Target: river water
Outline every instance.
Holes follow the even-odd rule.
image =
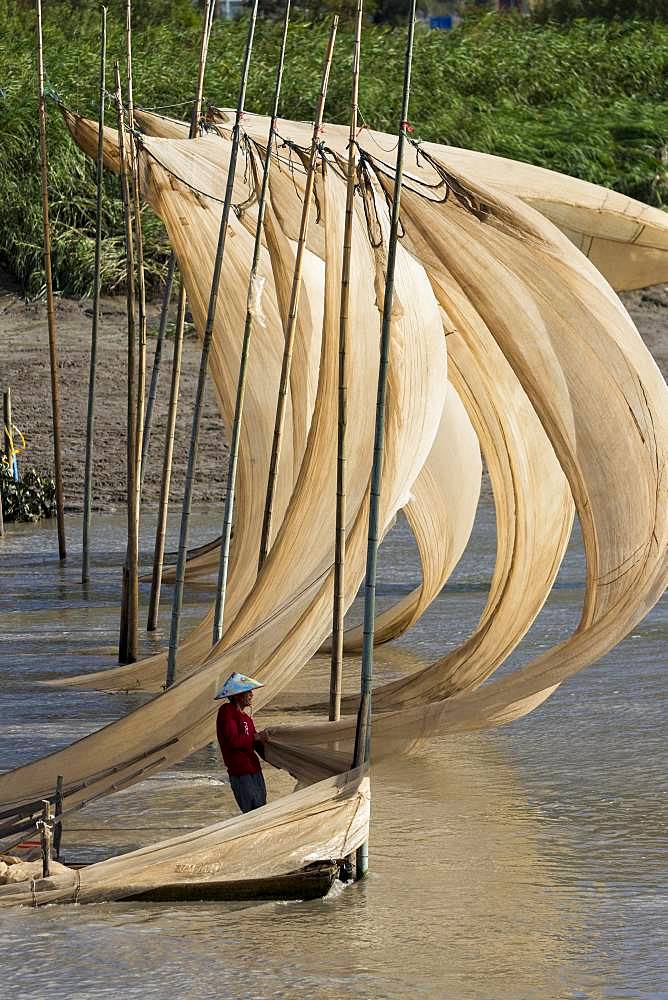
[[[668,609],[665,599],[618,649],[562,687],[538,711],[502,730],[436,741],[422,756],[385,764],[372,772],[371,876],[318,902],[253,904],[106,904],[2,912],[0,919],[0,998],[183,997],[314,998],[608,998],[668,997],[668,963],[664,932],[667,890],[665,850],[667,753],[663,707]],[[53,524],[11,527],[0,545],[0,612],[3,630],[0,651],[0,769],[11,768],[70,742],[137,707],[145,696],[37,688],[39,678],[114,665],[123,516],[110,514],[95,518],[93,580],[86,593],[79,582],[80,518],[68,517],[69,559],[59,567]],[[232,797],[212,745],[170,770],[88,808],[65,826],[63,860],[136,847],[234,814]],[[462,641],[474,626],[484,603],[494,559],[494,517],[490,502],[482,502],[470,546],[454,577],[417,627],[378,655],[378,677],[387,678],[411,670]],[[585,565],[576,533],[551,598],[509,665],[519,665],[567,635],[578,622]],[[381,604],[393,601],[417,582],[417,558],[405,524],[400,520],[384,548],[379,577]],[[326,690],[327,662],[312,663],[281,700],[283,706]],[[220,511],[198,511],[193,534],[203,540],[216,532]],[[188,596],[186,622],[195,623],[208,599],[202,588]],[[142,642],[147,654],[166,642],[169,610],[166,599],[158,635]],[[290,792],[291,780],[267,767],[270,797]],[[153,523],[146,515],[142,546],[149,549]],[[349,663],[349,690],[356,686],[357,663]]]

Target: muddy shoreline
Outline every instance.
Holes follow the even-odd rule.
[[[50,391],[46,313],[44,302],[26,302],[5,275],[0,277],[0,389],[12,387],[13,421],[26,437],[26,451],[18,458],[22,468],[34,467],[49,474],[53,468]],[[125,298],[114,297],[103,299],[96,397],[96,449],[94,479],[94,510],[107,511],[119,508],[125,503],[125,431],[126,393],[123,375],[126,365]],[[67,511],[82,510],[92,300],[57,299],[57,308],[63,428],[64,484]],[[222,423],[212,387],[209,383],[203,415],[194,503],[219,502],[224,498],[227,455]],[[622,299],[665,377],[668,370],[668,284],[622,295]],[[171,496],[177,503],[182,497],[191,422],[191,410],[197,378],[200,352],[198,339],[192,334],[185,339],[181,383],[181,402],[177,422]],[[145,504],[156,505],[159,496],[173,341],[167,337],[163,351],[163,363],[156,404],[143,497]],[[151,371],[160,311],[159,302],[149,305],[148,328],[148,371]]]
[[[14,289],[0,289],[0,390],[11,386],[13,421],[26,438],[26,450],[19,458],[20,468],[32,467],[52,474],[51,399],[46,310],[43,302],[26,303]],[[96,389],[94,484],[94,510],[107,512],[124,506],[126,495],[126,390],[125,385],[127,329],[124,296],[102,299]],[[59,347],[62,421],[62,438],[66,511],[82,510],[92,301],[58,298],[56,312]],[[224,498],[228,451],[212,385],[208,385],[203,413],[194,503],[217,502]],[[184,339],[180,399],[175,438],[171,496],[177,502],[182,498],[192,417],[192,406],[199,368],[200,348],[194,333]],[[161,374],[157,393],[143,494],[144,503],[156,506],[159,500],[173,345],[168,333],[163,346]],[[147,393],[159,321],[160,303],[148,306],[147,345]],[[173,332],[175,309],[172,305],[171,327]]]

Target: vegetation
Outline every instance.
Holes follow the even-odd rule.
[[[606,185],[660,207],[668,200],[668,26],[653,20],[549,22],[487,14],[469,18],[453,32],[421,30],[417,33],[411,117],[417,137],[464,146],[538,164]],[[15,0],[0,0],[0,37],[11,42],[0,47],[0,265],[15,275],[30,294],[38,294],[43,284],[34,57],[34,14]],[[135,100],[144,107],[169,107],[166,113],[185,118],[196,72],[199,38],[199,15],[188,0],[135,0],[136,27],[133,38]],[[53,104],[48,118],[55,284],[63,293],[88,294],[93,283],[95,168],[73,145]],[[68,106],[96,117],[99,17],[97,5],[51,0],[45,4],[45,51],[49,84]],[[364,29],[360,106],[366,123],[380,129],[395,130],[399,109],[404,31],[370,23]],[[291,28],[282,110],[286,117],[311,120],[328,26],[325,20],[307,21],[302,14]],[[205,93],[215,104],[234,104],[246,26],[244,20],[214,24]],[[281,25],[266,17],[259,22],[247,106],[258,113],[268,111]],[[107,177],[104,204],[103,282],[106,292],[122,289],[124,273],[121,209],[116,178]],[[353,28],[343,24],[338,39],[327,109],[329,121],[347,121]],[[144,222],[149,285],[155,289],[166,271],[168,244],[161,223],[146,209]],[[109,18],[109,88],[113,59],[123,56],[123,3],[112,0]],[[114,124],[113,108],[109,105],[107,123]]]
[[[0,464],[0,494],[5,522],[34,522],[44,517],[48,518],[55,516],[56,509],[55,496],[55,484],[51,477],[40,475],[33,467],[23,471],[21,480],[15,481],[7,463],[3,461]]]
[[[539,0],[533,11],[533,17],[541,22],[549,21],[566,22],[585,17],[608,20],[617,19],[627,19],[631,17],[668,21],[668,9],[665,0]]]

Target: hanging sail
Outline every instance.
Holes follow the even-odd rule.
[[[656,366],[611,287],[580,251],[544,217],[513,196],[456,171],[434,156],[421,176],[406,177],[392,337],[382,511],[383,528],[408,504],[423,468],[435,454],[448,390],[446,342],[451,356],[450,376],[481,442],[494,482],[499,541],[493,589],[474,641],[410,677],[415,698],[402,679],[377,697],[373,758],[408,752],[434,736],[504,723],[537,707],[557,686],[619,642],[661,596],[668,577],[665,464],[668,438],[668,392]],[[210,740],[218,685],[237,668],[265,682],[255,702],[260,709],[302,669],[327,636],[331,621],[335,455],[336,337],[345,187],[333,157],[325,156],[317,183],[321,215],[308,249],[323,262],[322,285],[308,294],[323,297],[318,384],[302,462],[285,473],[285,506],[269,557],[256,579],[235,562],[235,608],[222,641],[214,649],[203,634],[189,648],[192,673],[133,713],[61,751],[0,776],[0,803],[15,807],[50,791],[58,773],[67,775],[70,802],[122,787],[185,756]],[[363,165],[364,201],[356,206],[353,244],[354,364],[357,386],[352,398],[346,604],[351,603],[363,575],[371,443],[368,398],[377,376],[377,342],[392,168],[366,154]],[[190,141],[146,138],[140,153],[143,194],[162,216],[179,259],[196,323],[201,329],[220,209],[217,193],[224,182],[225,136]],[[550,590],[570,528],[574,503],[581,523],[587,563],[587,584],[581,623],[573,636],[506,678],[482,685],[527,630]],[[347,768],[353,735],[352,719],[334,723],[276,728],[268,758],[310,781]],[[214,355],[243,328],[252,206],[233,224],[228,294],[214,333]],[[286,162],[274,175],[273,206],[285,238],[291,241],[300,206],[299,175]],[[270,253],[265,257],[267,340],[280,345],[282,326]],[[220,357],[212,371],[222,407],[230,409],[234,385],[229,358]],[[255,374],[257,399],[267,399],[275,373],[260,365]],[[252,503],[258,480],[250,468],[241,485],[244,502]],[[267,440],[248,427],[249,457]],[[464,447],[458,460],[478,464],[478,454]],[[250,545],[250,524],[235,544]],[[145,664],[124,676],[140,680]],[[306,377],[295,392],[309,391]]]

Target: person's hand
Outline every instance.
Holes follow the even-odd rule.
[[[266,730],[262,730],[262,731],[256,734],[256,738],[260,743],[264,744],[269,741],[269,737]]]

